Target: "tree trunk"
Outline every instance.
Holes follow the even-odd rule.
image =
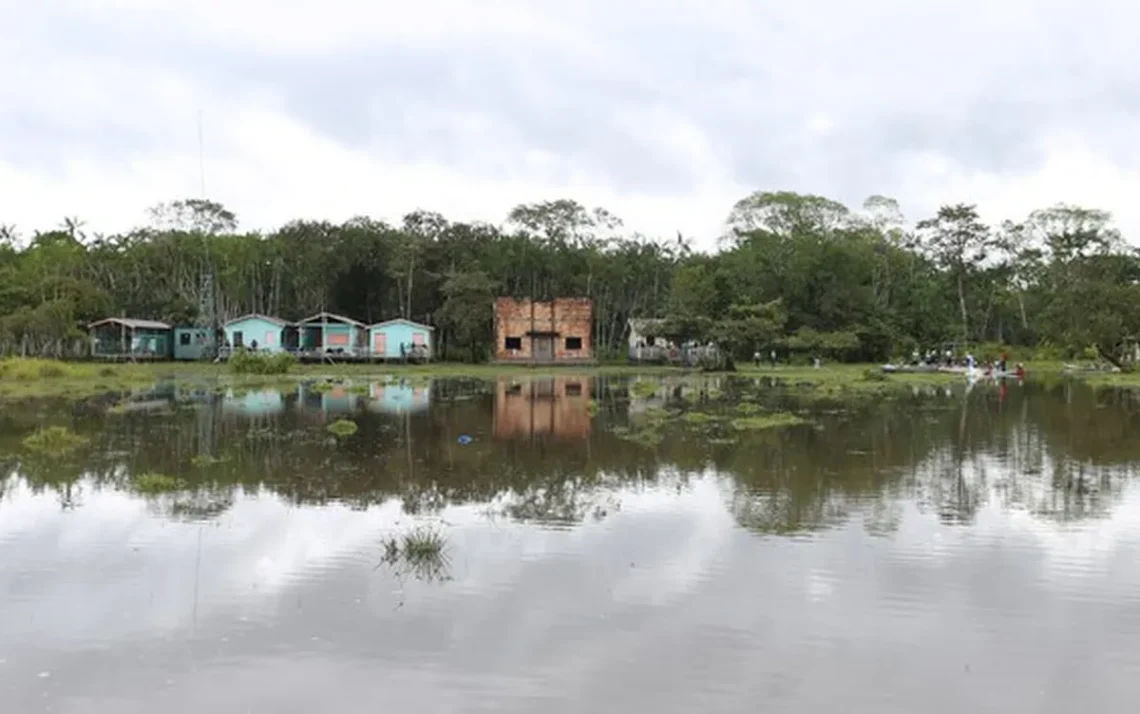
[[[969,342],[968,323],[968,315],[964,290],[964,282],[960,272],[957,278],[957,289],[962,323],[963,337],[964,344]]]
[[[1110,351],[1105,349],[1099,342],[1096,346],[1096,348],[1099,354],[1103,359],[1119,369],[1123,372],[1131,371],[1130,366],[1125,364]]]

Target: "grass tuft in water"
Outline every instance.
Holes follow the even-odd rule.
[[[90,441],[86,437],[76,434],[66,427],[60,426],[52,426],[37,431],[25,437],[22,442],[23,446],[29,450],[43,454],[66,455],[86,445]]]
[[[400,576],[410,574],[421,580],[432,581],[449,579],[448,571],[447,540],[443,533],[431,526],[420,526],[400,536],[392,536],[382,542],[384,553],[380,562],[393,568]]]
[[[156,473],[146,473],[134,479],[132,483],[133,489],[140,493],[153,495],[173,492],[181,490],[185,488],[185,483],[178,479],[164,474]]]
[[[357,433],[359,429],[358,425],[354,421],[346,419],[339,419],[326,426],[328,432],[338,437],[348,437]]]

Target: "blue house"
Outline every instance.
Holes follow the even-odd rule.
[[[339,354],[353,356],[361,356],[367,351],[367,326],[351,318],[327,312],[321,312],[298,322],[300,337],[300,349],[304,353]]]
[[[227,321],[223,327],[225,334],[226,346],[231,349],[247,348],[265,352],[293,351],[297,349],[297,330],[296,326],[280,318],[253,313]]]
[[[175,327],[174,332],[173,355],[175,360],[192,361],[215,357],[216,340],[212,329],[207,327]]]
[[[401,318],[376,323],[368,327],[368,341],[371,359],[400,360],[431,361],[434,348],[434,327]]]

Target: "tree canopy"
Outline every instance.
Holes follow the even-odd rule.
[[[56,227],[24,233],[0,219],[0,353],[68,356],[78,352],[86,322],[110,315],[152,318],[183,324],[202,319],[203,305],[213,305],[221,321],[251,311],[296,318],[325,309],[369,322],[400,316],[437,326],[440,352],[448,359],[481,360],[491,352],[493,297],[592,297],[595,307],[595,342],[602,358],[623,353],[629,317],[663,317],[676,338],[716,341],[739,358],[767,349],[853,360],[881,359],[951,340],[1049,347],[1070,355],[1093,348],[1109,361],[1124,363],[1140,330],[1140,256],[1122,237],[1106,211],[1061,204],[997,225],[987,225],[972,204],[949,204],[908,228],[896,200],[874,195],[856,210],[822,196],[773,191],[751,193],[729,208],[721,251],[701,254],[682,236],[652,239],[627,231],[618,216],[565,199],[516,206],[501,225],[454,222],[435,212],[414,211],[396,225],[363,216],[343,222],[296,220],[268,233],[241,230],[237,214],[207,199],[176,200],[152,208],[149,224],[122,235],[89,234],[81,218],[67,217]]]

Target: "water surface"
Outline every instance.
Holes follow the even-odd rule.
[[[916,389],[896,399],[806,404],[752,381],[670,381],[649,398],[620,379],[561,378],[532,380],[380,382],[240,392],[169,384],[125,402],[27,402],[0,413],[0,699],[4,712],[481,712],[1069,712],[1083,706],[1129,712],[1140,689],[1140,494],[1133,476],[1140,461],[1140,405],[1132,394],[1070,385]],[[384,561],[385,541],[426,526],[446,537],[445,557],[434,570]],[[802,409],[808,424],[779,430],[739,431],[726,425],[744,399],[757,409]],[[70,454],[38,454],[23,438],[51,424],[66,426],[90,441]],[[174,493],[144,493],[140,485],[156,474],[183,482]],[[357,433],[337,438],[326,427],[340,418],[356,422]],[[726,419],[687,422],[680,416],[693,410]]]

